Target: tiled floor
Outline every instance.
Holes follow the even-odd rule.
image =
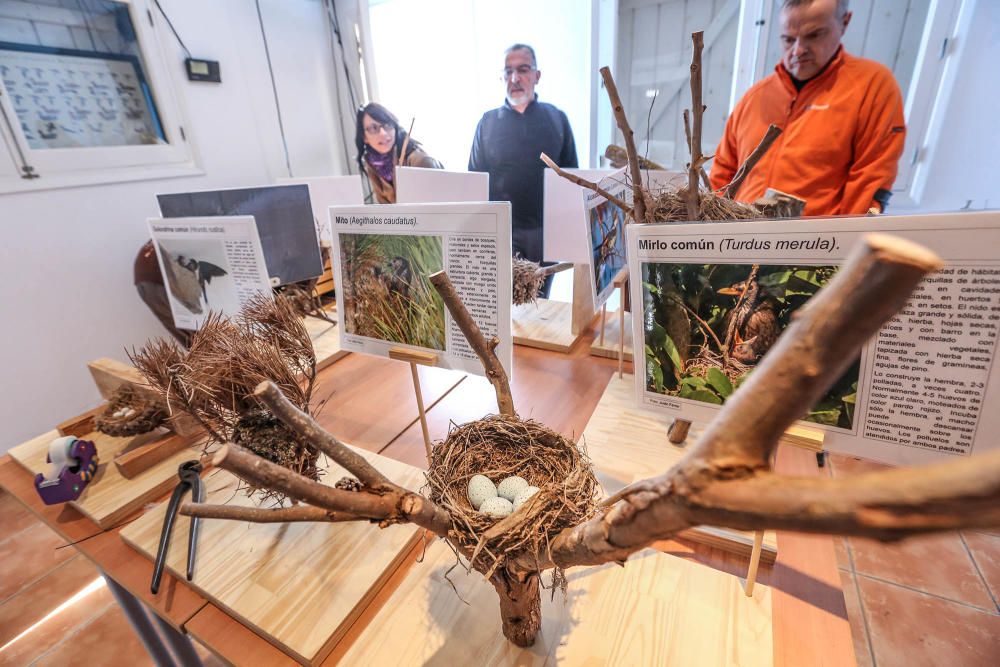
[[[992,532],[966,532],[911,539],[900,544],[889,545],[853,538],[836,540],[838,560],[859,667],[963,666],[1000,666],[1000,531]],[[0,666],[55,665],[141,666],[153,664],[91,563],[70,548],[60,548],[62,541],[10,496],[0,490]],[[834,477],[881,469],[879,464],[838,456],[829,456],[828,470]],[[195,644],[207,666],[222,663]]]
[[[139,667],[153,663],[93,565],[71,547],[62,547],[63,541],[7,493],[0,490],[0,666],[118,666]],[[205,665],[222,665],[220,661],[196,644]]]
[[[945,665],[967,667],[1000,665],[1000,532],[991,533],[966,531],[910,539],[898,544],[887,544],[856,538],[839,538],[835,541],[858,667],[935,666]],[[829,473],[836,477],[884,469],[881,464],[831,454],[828,465]]]

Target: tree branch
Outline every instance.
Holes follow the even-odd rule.
[[[626,149],[633,190],[633,219],[640,223],[650,222],[647,218],[647,212],[641,184],[641,175],[639,167],[638,155],[635,145],[633,132],[629,125],[616,85],[608,67],[606,66],[599,69],[609,97],[617,124],[622,133]]]
[[[542,277],[546,277],[550,275],[574,268],[574,263],[570,262],[559,262],[549,266],[540,266],[536,273],[537,276]]]
[[[688,218],[693,221],[698,220],[700,216],[700,201],[699,178],[703,160],[701,143],[704,106],[702,100],[702,63],[703,39],[704,33],[700,31],[692,33],[693,51],[692,62],[690,68],[690,84],[692,96],[692,125],[690,141],[690,147],[691,159],[689,167],[688,187],[686,199]]]
[[[730,183],[725,187],[724,196],[730,199],[733,199],[746,178],[771,147],[774,142],[781,135],[782,129],[772,123],[768,128],[764,136],[758,145],[739,168]]]
[[[682,113],[685,134],[686,140],[686,144],[690,154],[692,143],[691,139],[690,116],[690,111],[686,109]],[[703,167],[699,167],[699,173],[702,183],[707,190],[711,190],[711,187],[709,178]]]
[[[550,168],[563,178],[580,186],[593,191],[601,195],[618,206],[624,211],[631,215],[633,212],[626,202],[603,189],[597,184],[584,179],[576,175],[569,173],[562,169],[548,156],[544,152],[540,154],[540,159]]]
[[[181,515],[201,518],[246,521],[256,523],[307,522],[344,522],[366,520],[355,515],[335,512],[318,507],[303,505],[273,509],[250,507],[184,502],[179,509]]]
[[[280,390],[272,381],[260,382],[253,395],[262,401],[273,414],[297,434],[358,478],[364,486],[374,490],[384,490],[397,488],[391,481],[371,465],[363,456],[349,448],[325,430],[310,416],[297,408]]]
[[[487,378],[493,385],[496,392],[499,412],[504,415],[515,416],[513,401],[507,374],[495,353],[499,341],[495,336],[488,342],[459,297],[445,271],[440,271],[429,276],[429,280],[441,296],[452,317],[463,333],[483,365]]]

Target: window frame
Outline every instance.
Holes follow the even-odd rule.
[[[166,51],[160,39],[152,10],[147,0],[113,0],[126,6],[135,32],[144,75],[167,143],[152,145],[32,149],[16,122],[17,117],[6,92],[0,84],[0,103],[12,124],[0,122],[0,142],[6,154],[0,161],[0,194],[4,193],[202,174],[195,149],[185,131],[186,116],[168,63],[176,59],[176,55]],[[29,176],[24,173],[20,155],[31,171]]]

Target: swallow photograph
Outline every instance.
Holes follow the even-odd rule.
[[[211,310],[223,310],[228,299],[220,298],[215,290],[210,291],[209,287],[215,278],[215,287],[221,291],[220,279],[228,276],[230,272],[219,264],[228,267],[220,243],[202,241],[185,243],[177,241],[162,241],[158,243],[160,257],[165,280],[171,297],[193,315],[200,315]],[[218,252],[212,252],[209,245],[219,245]]]
[[[626,214],[619,206],[610,201],[606,201],[588,210],[589,229],[592,251],[592,267],[595,286],[595,296],[599,301],[610,292],[614,278],[626,264],[625,249],[625,230]]]
[[[442,237],[424,235],[370,234],[340,234],[339,239],[343,281],[343,303],[346,333],[443,351],[445,347],[445,321],[443,300],[428,281],[428,276],[443,269]]]
[[[641,266],[647,391],[719,405],[723,404],[749,375],[775,343],[797,310],[834,276],[837,266],[815,266],[723,264],[714,265],[653,262],[642,262]],[[860,363],[856,360],[804,419],[816,423],[850,429],[853,424]]]

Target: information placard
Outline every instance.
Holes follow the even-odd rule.
[[[810,411],[803,424],[825,430],[824,448],[896,464],[913,464],[979,453],[999,446],[1000,412],[984,408],[1000,398],[995,361],[1000,311],[1000,212],[971,212],[951,214],[670,225],[631,225],[627,231],[633,303],[642,305],[644,317],[633,318],[635,340],[643,340],[646,354],[636,368],[637,395],[641,403],[688,420],[709,420],[772,346],[797,310],[833,277],[853,246],[868,232],[886,232],[920,243],[940,255],[947,266],[922,281],[906,306],[864,346],[858,359]]]
[[[162,218],[150,218],[147,222],[167,289],[168,297],[175,325],[181,329],[198,330],[210,312],[220,312],[228,316],[236,315],[244,303],[258,293],[271,291],[256,225],[253,216]]]
[[[396,203],[481,202],[489,201],[489,174],[484,172],[463,172],[414,167],[397,167],[395,171],[396,185]]]
[[[391,348],[403,347],[436,353],[439,366],[484,375],[483,367],[427,277],[443,268],[486,339],[496,335],[500,342],[496,352],[509,376],[512,368],[511,301],[511,214],[508,202],[488,203],[408,204],[329,208],[334,234],[334,268],[340,290],[337,314],[342,349],[388,357]]]
[[[625,229],[627,213],[619,205],[600,194],[589,190],[583,190],[587,236],[590,248],[589,257],[593,301],[595,310],[605,303],[614,290],[613,280],[626,264]],[[609,194],[622,200],[627,200],[628,192],[623,170],[602,181],[602,188]]]

